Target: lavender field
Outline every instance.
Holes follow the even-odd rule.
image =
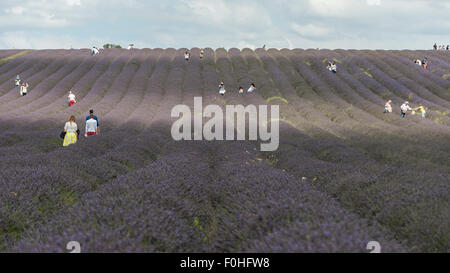
[[[88,50],[40,50],[34,51],[0,50],[0,252],[68,252],[65,245],[70,241],[79,241],[84,252],[370,252],[366,248],[368,241],[379,241],[382,252],[450,252],[450,55],[448,51],[274,50],[205,49],[205,58],[199,59],[199,49],[193,48],[191,62],[185,63],[182,49],[108,49],[93,57]],[[280,146],[275,152],[260,152],[258,141],[173,141],[170,131],[173,121],[170,115],[172,107],[178,104],[193,106],[194,96],[203,96],[203,104],[280,105]],[[75,115],[79,127],[84,135],[84,120],[91,108],[100,119],[101,135],[82,138],[74,145],[63,147],[59,135],[70,115]],[[414,108],[421,102],[427,109],[426,118],[409,114],[403,120],[400,116],[400,106],[407,99]],[[18,73],[29,85],[28,95],[21,98],[13,80]],[[238,96],[238,86],[246,88],[253,82],[257,85],[256,93]],[[73,89],[78,99],[74,107],[67,107],[67,93]],[[326,69],[326,60],[336,60],[338,72],[335,76]],[[414,64],[412,59],[429,59],[428,71]],[[225,81],[227,92],[222,98],[216,89],[220,81]],[[393,113],[383,114],[384,102],[392,99]]]

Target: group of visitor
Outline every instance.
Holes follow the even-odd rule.
[[[220,82],[219,87],[219,94],[223,96],[226,92],[224,82]],[[253,83],[252,82],[249,88],[248,87],[247,93],[253,93],[256,89],[256,85]],[[244,90],[242,86],[240,86],[238,90],[238,95],[240,95],[244,94]]]
[[[15,81],[15,87],[19,87],[19,92],[20,96],[24,96],[27,95],[28,91],[29,84],[26,82],[22,82],[22,78],[21,80],[20,75],[17,75]]]
[[[450,45],[444,46],[446,45],[440,45],[438,46],[436,42],[433,46],[433,49],[436,50],[450,50]]]
[[[426,113],[425,108],[420,102],[419,105],[419,106],[415,108],[411,108],[408,101],[405,101],[400,107],[401,112],[401,116],[403,119],[410,110],[413,115],[417,112],[420,112],[423,119],[424,118],[425,118]],[[392,104],[391,106],[392,101],[390,100],[388,100],[385,105],[384,112],[385,113],[391,113],[392,111]]]
[[[422,60],[418,59],[414,60],[414,63],[424,68],[425,69],[427,69],[428,65],[428,59],[426,58]]]
[[[76,143],[80,134],[80,130],[79,130],[77,125],[75,116],[71,115],[69,119],[65,124],[64,129],[60,136],[63,138],[63,146],[65,147],[70,145]],[[95,135],[98,135],[100,131],[99,126],[99,122],[97,117],[94,113],[94,109],[91,109],[88,116],[86,117],[85,124],[85,132],[84,136],[87,137]]]
[[[327,68],[329,71],[335,74],[337,73],[337,66],[335,61],[328,61]]]

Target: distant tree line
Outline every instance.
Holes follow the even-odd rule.
[[[108,44],[110,43],[103,45],[104,50],[105,49],[112,48],[123,48],[119,45],[113,44]]]

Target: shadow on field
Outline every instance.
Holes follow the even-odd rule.
[[[87,138],[82,137],[78,143],[65,148],[61,147],[62,140],[48,139],[50,135],[60,133],[55,129],[39,132],[10,132],[1,144],[0,171],[1,186],[0,249],[4,251],[48,251],[64,252],[64,241],[82,240],[86,251],[177,252],[203,251],[226,252],[244,251],[285,252],[332,251],[365,252],[365,241],[377,239],[383,242],[384,251],[448,251],[448,245],[448,201],[448,162],[440,160],[449,144],[437,143],[433,145],[444,147],[441,151],[430,151],[430,159],[426,151],[414,149],[415,143],[404,141],[401,149],[397,140],[383,144],[372,138],[353,140],[311,137],[285,123],[280,124],[280,148],[273,152],[260,152],[259,141],[175,141],[170,137],[171,122],[159,120],[147,128],[141,123],[137,122]],[[412,158],[417,151],[423,158]]]

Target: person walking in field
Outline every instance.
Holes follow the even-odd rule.
[[[94,46],[92,49],[92,56],[98,55],[99,54],[99,50]]]
[[[412,111],[412,109],[409,105],[409,103],[410,102],[406,101],[401,105],[401,117],[403,118],[405,117],[408,110],[411,111]]]
[[[64,130],[65,134],[63,144],[64,148],[65,147],[71,144],[73,144],[77,142],[78,134],[78,128],[76,122],[75,116],[72,115],[69,119],[70,120],[65,123]]]
[[[74,92],[70,91],[69,92],[68,98],[67,96],[69,102],[69,106],[72,107],[76,102],[76,96],[72,93]]]
[[[434,50],[437,50],[437,44],[436,42],[433,46]]]
[[[200,52],[200,58],[201,60],[204,56],[204,52],[205,54],[204,49],[201,49]]]
[[[418,107],[413,110],[420,112],[423,119],[424,118],[425,118],[426,113],[425,108],[422,104],[419,104],[419,107]]]
[[[256,87],[254,83],[251,83],[251,84],[248,90],[246,91],[249,93],[251,93],[256,90]]]
[[[422,59],[422,65],[425,70],[427,69],[428,65],[428,60],[426,57],[423,61]]]
[[[327,67],[332,73],[336,74],[337,72],[337,66],[335,62],[334,61],[330,62],[332,61],[329,61]]]
[[[224,84],[222,81],[219,86],[219,94],[223,96],[226,92],[224,85]]]
[[[94,116],[94,111],[92,108],[89,112],[89,114],[90,115],[86,116],[86,121],[88,121],[91,117],[92,116],[94,117],[92,118],[96,121],[97,131],[97,135],[99,132],[99,123],[98,118],[95,114]]]
[[[188,63],[190,59],[190,54],[188,50],[186,50],[184,55],[185,59],[185,62]]]
[[[20,88],[20,95],[23,96],[27,95],[27,90],[29,86],[28,83],[23,83]]]
[[[392,111],[392,107],[391,105],[392,101],[390,100],[388,100],[385,105],[384,112],[385,113],[391,113]]]
[[[15,86],[17,87],[21,86],[21,80],[19,75],[17,75],[15,81]]]
[[[98,128],[97,124],[98,124],[97,120],[94,119],[94,117],[93,113],[91,113],[88,120],[86,121],[85,132],[85,137],[86,137],[98,134]]]
[[[337,73],[337,65],[335,61],[333,61],[331,67],[332,72],[335,74]]]
[[[238,95],[243,95],[244,94],[244,90],[241,86],[240,88],[239,86]]]
[[[447,51],[450,50],[450,45],[447,45],[446,49]]]

